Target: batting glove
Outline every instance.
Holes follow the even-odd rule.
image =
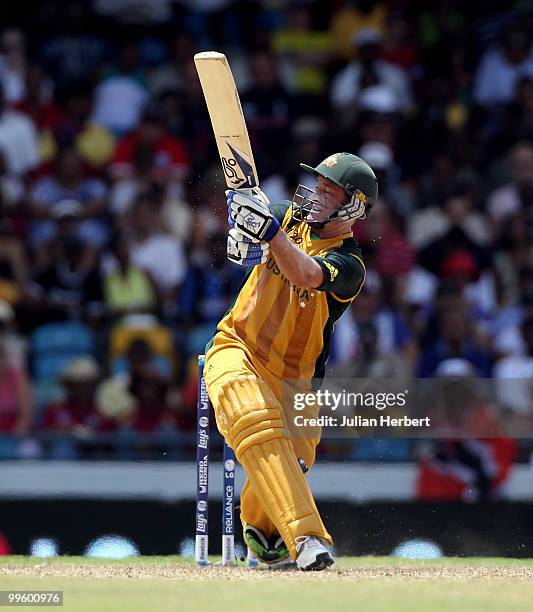
[[[254,240],[246,236],[233,227],[229,232],[227,243],[227,256],[229,260],[244,267],[249,267],[261,264],[266,262],[269,254],[269,246],[268,242]]]
[[[232,190],[226,191],[228,210],[228,221],[233,228],[238,229],[241,233],[255,241],[261,240],[270,241],[276,234],[280,226],[279,222],[272,215],[266,203],[260,194],[249,195],[244,193]]]

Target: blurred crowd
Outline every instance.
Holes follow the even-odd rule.
[[[241,270],[225,259],[226,221],[224,187],[211,128],[193,61],[194,52],[215,48],[228,54],[239,90],[264,191],[272,201],[291,197],[299,182],[313,187],[310,176],[299,171],[299,161],[315,164],[331,152],[348,150],[363,157],[378,175],[381,195],[368,221],[354,227],[368,269],[366,286],[336,327],[330,369],[349,376],[491,377],[508,382],[496,386],[501,401],[526,429],[533,418],[533,13],[528,3],[485,3],[378,1],[209,1],[49,1],[28,16],[11,7],[13,25],[0,36],[0,432],[193,430],[196,358],[240,286]]]

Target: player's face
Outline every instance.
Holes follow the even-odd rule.
[[[347,197],[343,189],[331,181],[322,177],[318,177],[316,190],[315,194],[316,202],[308,218],[309,221],[320,220],[328,217],[340,208],[339,207],[347,201]]]

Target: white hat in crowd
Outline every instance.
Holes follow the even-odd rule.
[[[69,382],[84,382],[98,379],[99,375],[99,368],[95,358],[88,356],[73,358],[66,366],[61,373],[61,380]]]
[[[364,144],[358,151],[358,156],[368,163],[368,164],[372,169],[383,170],[387,170],[391,165],[393,161],[393,156],[391,148],[387,144],[375,141],[371,141]]]

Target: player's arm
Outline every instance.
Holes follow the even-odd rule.
[[[279,268],[285,277],[291,282],[300,287],[309,288],[319,288],[324,282],[324,274],[322,268],[319,263],[306,253],[294,245],[289,239],[285,232],[282,230],[277,232],[270,242],[270,251],[273,255]]]

